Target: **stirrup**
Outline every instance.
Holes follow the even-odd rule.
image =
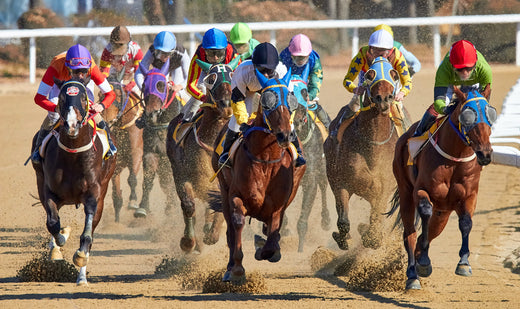
[[[218,163],[220,164],[218,165],[230,164],[227,162],[229,158],[229,152],[224,152],[220,157]]]
[[[298,153],[298,155],[295,161],[295,167],[298,167],[306,164],[306,160],[305,159],[301,153]]]
[[[40,154],[38,148],[31,154],[30,160],[31,160],[33,164],[40,164],[42,159]]]

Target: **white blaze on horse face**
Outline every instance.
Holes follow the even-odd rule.
[[[70,131],[75,130],[77,126],[78,121],[76,112],[72,106],[70,106],[67,114],[66,121],[70,129],[68,130]]]

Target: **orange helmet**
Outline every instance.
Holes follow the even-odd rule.
[[[461,40],[454,43],[451,48],[449,54],[449,60],[453,67],[457,69],[468,67],[472,67],[476,64],[477,60],[477,55],[476,50],[473,44],[466,40]]]

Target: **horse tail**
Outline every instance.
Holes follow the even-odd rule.
[[[223,212],[222,199],[221,194],[219,191],[215,190],[210,190],[208,193],[208,200],[209,208],[216,212]]]
[[[392,207],[385,215],[390,218],[400,207],[399,196],[399,189],[396,187],[395,191],[391,199],[390,203]],[[396,215],[396,220],[394,224],[392,229],[394,229],[398,227],[402,227],[402,223],[400,213],[398,213],[397,217]]]

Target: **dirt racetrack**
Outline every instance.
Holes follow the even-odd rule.
[[[341,255],[331,236],[332,230],[322,231],[319,224],[320,215],[317,203],[311,215],[311,226],[305,252],[297,254],[296,220],[301,206],[300,193],[288,210],[290,235],[282,238],[282,260],[276,264],[256,261],[253,256],[252,233],[244,237],[244,265],[248,274],[257,270],[265,279],[267,292],[258,294],[202,293],[200,289],[183,289],[179,281],[154,275],[155,268],[167,256],[180,256],[179,241],[183,226],[180,206],[170,217],[164,216],[164,197],[156,182],[152,197],[152,216],[144,221],[135,221],[130,210],[122,209],[121,223],[115,224],[110,189],[106,199],[104,215],[95,235],[88,271],[89,287],[78,287],[74,283],[36,282],[20,283],[16,277],[17,271],[43,249],[50,236],[46,230],[44,210],[31,195],[37,195],[34,171],[30,165],[24,167],[23,163],[29,155],[30,141],[46,113],[34,104],[33,97],[38,85],[0,79],[1,128],[0,199],[0,308],[201,308],[253,307],[258,308],[388,308],[397,307],[422,308],[518,308],[520,304],[520,276],[503,267],[503,259],[520,245],[519,225],[520,203],[520,171],[513,167],[490,165],[482,173],[477,209],[470,238],[472,277],[460,277],[454,274],[461,240],[456,217],[453,213],[444,232],[430,245],[433,273],[429,278],[422,279],[423,289],[419,291],[404,292],[404,281],[397,283],[403,288],[398,291],[364,292],[347,290],[346,285],[347,277],[335,277],[331,271],[315,275],[311,269],[310,256],[318,246],[324,246]],[[414,121],[418,120],[432,100],[434,73],[433,65],[426,65],[414,78],[414,88],[405,103]],[[339,65],[325,68],[325,77],[320,101],[333,117],[350,96],[341,86],[346,60]],[[499,109],[505,96],[520,75],[520,69],[512,65],[493,65],[494,81],[491,103]],[[71,262],[73,252],[77,249],[84,218],[83,211],[67,205],[60,213],[62,224],[73,226],[72,235],[65,248],[65,258]],[[224,232],[216,245],[203,248],[199,258],[210,261],[204,265],[208,271],[219,270],[225,267],[227,260],[226,238]],[[357,223],[369,221],[366,204],[358,198],[351,200],[351,216],[353,236],[350,252],[371,253],[360,246]],[[334,226],[337,218],[332,194],[329,189],[328,204]],[[124,186],[124,197],[128,197],[128,188]],[[404,252],[400,239],[397,246]]]

